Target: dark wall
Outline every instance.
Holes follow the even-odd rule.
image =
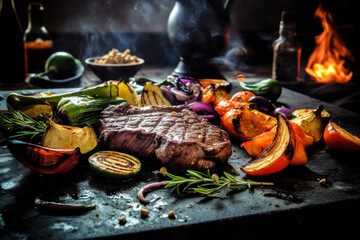
[[[133,53],[146,59],[148,64],[157,65],[176,65],[178,58],[168,39],[166,30],[168,17],[176,1],[164,0],[76,0],[49,1],[44,0],[45,14],[44,19],[47,28],[53,36],[55,50],[63,50],[71,52],[83,61],[87,56],[102,55],[114,47],[120,50],[130,48]],[[239,62],[228,62],[229,68],[233,69],[248,65],[271,64],[272,58],[272,42],[277,38],[281,11],[290,10],[297,12],[298,35],[303,47],[302,61],[306,62],[314,47],[314,37],[322,32],[321,23],[313,15],[320,0],[234,0],[231,9],[232,32],[229,44],[223,56],[234,54],[238,56]],[[322,0],[327,8],[333,13],[334,21],[349,48],[357,58],[359,49],[357,45],[359,41],[357,34],[357,14],[354,0]],[[16,1],[19,16],[25,29],[27,23],[27,7],[29,0]],[[357,64],[353,68],[358,71]]]

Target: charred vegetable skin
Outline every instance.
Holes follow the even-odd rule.
[[[291,119],[291,122],[298,124],[304,131],[305,133],[314,138],[314,142],[316,143],[323,139],[324,128],[324,124],[325,120],[323,119],[322,114],[324,108],[323,106],[319,106],[316,110],[307,112],[307,113],[298,117]]]
[[[48,120],[49,126],[45,134],[42,139],[42,145],[46,147],[60,149],[74,149],[79,147],[82,154],[90,154],[93,150],[97,148],[98,144],[97,136],[93,128],[89,125],[82,128],[78,127],[71,126],[67,126],[58,124],[51,120]]]
[[[324,135],[324,140],[327,146],[331,149],[337,150],[339,151],[356,152],[360,152],[360,140],[357,136],[353,135],[341,127],[337,124],[333,122],[329,122],[325,128]]]
[[[107,178],[118,179],[126,179],[134,176],[139,173],[141,168],[141,164],[139,160],[133,156],[124,153],[113,151],[100,151],[90,156],[88,160],[91,168],[95,173]]]
[[[229,110],[221,119],[221,124],[226,131],[233,137],[239,138],[239,139],[244,141],[255,137],[258,135],[271,130],[277,123],[275,118],[269,115],[263,113],[255,109],[252,109],[247,106],[242,106]]]
[[[110,97],[110,98],[118,96],[118,88],[117,84],[110,81],[91,87],[71,92],[60,94],[44,93],[33,95],[25,95],[14,93],[9,94],[6,100],[7,104],[16,110],[21,110],[25,107],[29,105],[44,104],[47,102],[53,106],[56,106],[61,99],[65,97],[80,96],[85,96],[100,97],[105,98]]]
[[[44,174],[63,174],[68,172],[74,168],[79,162],[80,156],[81,156],[80,149],[76,148],[72,150],[66,149],[58,149],[48,148],[38,145],[16,140],[12,140],[7,143],[10,152],[12,153],[14,157],[24,165],[33,171]]]
[[[57,211],[59,211],[64,212],[62,211],[71,212],[77,212],[88,211],[92,210],[96,208],[96,205],[92,204],[87,205],[81,204],[70,204],[51,201],[44,200],[39,197],[37,197],[34,202],[36,207],[40,210]]]
[[[272,174],[280,171],[287,167],[292,159],[293,158],[296,145],[296,136],[294,131],[290,123],[284,116],[280,114],[276,114],[277,123],[275,136],[273,140],[269,146],[265,150],[262,154],[261,154],[252,162],[243,167],[243,170],[246,174],[258,176]]]
[[[88,124],[92,125],[97,124],[100,118],[100,114],[102,110],[111,104],[119,104],[126,101],[122,98],[95,98],[88,96],[75,96],[73,97],[68,97],[62,98],[59,102],[57,106],[58,112],[58,116],[64,120],[68,124],[72,126],[83,126]]]
[[[147,82],[144,87],[141,96],[141,105],[144,106],[155,105],[159,105],[163,106],[163,105],[167,106],[171,106],[171,104],[164,96],[161,89],[157,86],[151,83],[152,82]]]

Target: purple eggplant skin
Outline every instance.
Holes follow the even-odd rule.
[[[78,147],[72,150],[68,149],[54,149],[45,147],[38,145],[17,140],[11,140],[7,142],[7,144],[9,150],[17,160],[31,170],[43,174],[63,174],[68,172],[74,168],[79,162],[81,157],[80,148]]]
[[[269,100],[261,96],[254,96],[249,99],[249,103],[253,103],[255,107],[258,111],[262,112],[271,116],[275,116],[275,107],[273,103]]]

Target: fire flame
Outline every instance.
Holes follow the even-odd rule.
[[[353,57],[350,51],[348,50],[338,34],[332,25],[332,17],[330,13],[324,10],[321,3],[315,12],[315,17],[318,17],[321,21],[324,30],[321,34],[315,37],[316,47],[312,54],[311,54],[306,67],[304,70],[318,82],[325,83],[335,82],[342,83],[348,82],[352,77],[353,73],[349,69],[344,66],[346,59],[352,60]]]

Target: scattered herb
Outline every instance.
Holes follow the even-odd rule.
[[[171,192],[172,191],[176,190],[179,195],[181,192],[196,193],[211,197],[218,196],[216,195],[220,194],[219,190],[224,187],[227,187],[231,189],[239,189],[245,187],[251,188],[252,186],[273,185],[273,183],[265,182],[258,182],[250,180],[245,180],[236,178],[232,175],[226,172],[223,172],[224,175],[220,177],[216,174],[211,174],[209,170],[205,173],[197,171],[191,170],[187,170],[186,177],[178,176],[168,173],[167,172],[166,176],[172,179],[165,182],[164,185],[165,188],[171,188]]]
[[[227,187],[231,189],[238,189],[246,187],[250,188],[254,186],[262,186],[264,185],[271,186],[275,184],[268,182],[258,182],[250,180],[245,180],[236,178],[232,175],[226,172],[223,173],[224,175],[220,177],[216,174],[211,174],[209,169],[206,173],[193,170],[187,170],[187,177],[177,176],[170,173],[166,172],[166,176],[172,180],[152,183],[148,184],[141,188],[139,190],[137,194],[139,201],[145,204],[150,202],[145,198],[144,194],[151,189],[160,187],[164,186],[164,188],[171,188],[171,192],[176,190],[179,195],[182,192],[192,193],[196,193],[210,197],[214,197],[220,194],[220,188]]]
[[[18,110],[14,110],[11,108],[9,108],[9,111],[0,111],[0,128],[8,137],[8,139],[15,139],[19,140],[27,138],[34,139],[42,137],[46,131],[47,127],[46,121],[36,120],[30,117]],[[0,140],[3,141],[4,139]]]

